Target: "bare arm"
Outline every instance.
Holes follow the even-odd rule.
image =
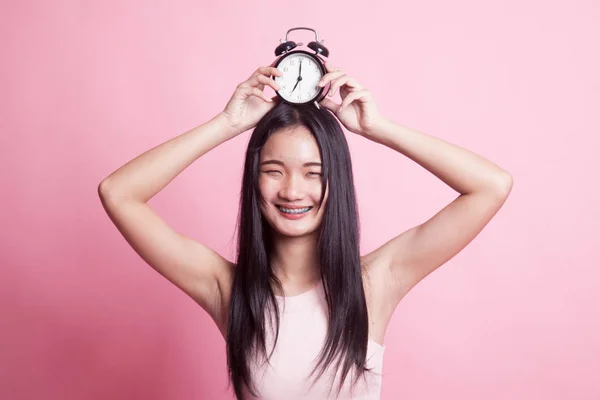
[[[160,191],[179,174],[199,157],[237,134],[219,114],[208,122],[163,143],[147,151],[128,162],[99,183],[98,192],[103,206],[111,220],[126,240],[141,258],[160,274],[186,293],[207,311],[220,328],[224,325],[223,295],[222,291],[227,289],[226,285],[232,276],[234,265],[206,246],[176,232],[148,206],[147,201]]]
[[[234,265],[206,246],[178,233],[168,226],[152,209],[147,202],[197,159],[220,144],[254,127],[261,118],[277,104],[263,92],[265,84],[278,91],[279,85],[269,76],[282,74],[273,67],[260,67],[246,80],[238,85],[224,110],[211,120],[147,151],[128,162],[104,179],[97,189],[104,208],[115,225],[134,250],[155,270],[189,295],[209,313],[223,333],[230,283],[233,276]]]
[[[220,144],[236,136],[238,132],[229,127],[223,115],[220,113],[211,120],[153,148],[136,157],[112,173],[100,183],[99,192],[101,196],[108,196],[121,200],[131,200],[141,202],[147,202],[197,159]]]
[[[402,233],[389,241],[368,256],[369,260],[389,268],[393,280],[399,283],[396,299],[400,298],[419,282],[457,254],[471,242],[483,229],[504,204],[512,189],[512,175],[491,161],[466,149],[443,140],[401,125],[387,119],[382,119],[369,138],[387,146],[412,159],[459,193],[458,197],[427,221]]]

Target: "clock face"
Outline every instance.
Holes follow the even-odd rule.
[[[276,68],[282,72],[282,76],[277,76],[273,79],[281,85],[281,89],[277,93],[284,99],[292,103],[304,103],[309,102],[317,98],[323,88],[316,86],[323,75],[322,67],[313,57],[306,53],[300,52],[296,52],[283,56],[276,65]]]

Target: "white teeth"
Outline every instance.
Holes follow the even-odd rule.
[[[278,206],[279,209],[284,212],[290,214],[298,214],[306,212],[311,209],[311,207],[307,207],[302,209],[289,209],[282,207],[280,207]]]

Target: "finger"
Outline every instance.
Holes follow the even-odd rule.
[[[325,67],[327,72],[324,75],[324,77],[328,77],[328,81],[329,79],[330,81],[329,76],[331,76],[332,73],[341,72],[343,73],[344,71],[340,68],[335,67],[331,65],[329,61],[325,61],[324,65]]]
[[[281,86],[280,84],[276,82],[271,78],[264,75],[258,75],[257,78],[262,84],[266,84],[273,88],[273,90],[277,91],[281,90]]]
[[[258,69],[265,75],[270,76],[282,76],[283,74],[280,70],[274,67],[274,62],[272,65],[268,67],[263,67]]]
[[[337,113],[340,106],[340,105],[327,98],[323,98],[319,103],[320,104],[324,107],[334,112],[335,113]]]
[[[264,76],[270,78],[274,76],[282,76],[283,74],[281,71],[276,68],[272,67],[261,67],[256,70],[251,76],[248,80],[249,81],[260,76]]]
[[[344,109],[354,101],[356,100],[360,100],[362,102],[366,102],[368,99],[368,91],[366,90],[359,90],[361,91],[357,91],[349,93],[344,99],[341,104],[338,110],[341,111]]]
[[[260,67],[253,73],[251,77],[256,75],[260,75],[261,74],[267,76],[283,76],[282,72],[273,66],[269,66],[267,67]]]
[[[339,69],[331,72],[329,72],[322,77],[318,84],[318,86],[324,87],[327,83],[344,75],[345,73],[343,70]]]
[[[329,60],[326,60],[324,64],[327,71],[330,72],[337,71],[342,69],[335,67],[330,64]]]
[[[264,75],[260,74],[256,74],[251,77],[248,81],[248,85],[251,86],[255,86],[261,90],[263,90],[265,84],[271,86],[275,91],[279,91],[282,87],[276,82],[272,79]]]
[[[333,96],[338,88],[340,88],[345,85],[351,90],[348,91],[353,91],[362,90],[363,88],[356,80],[352,78],[347,75],[345,75],[333,81],[330,87],[328,95]]]
[[[262,67],[256,70],[254,75],[258,76],[262,75],[270,78],[274,76],[278,76],[279,77],[283,76],[282,72],[276,68],[272,66],[268,66],[270,67]]]
[[[267,102],[272,102],[271,98],[267,96],[264,92],[256,87],[245,87],[243,90],[247,97],[254,95],[266,101]]]
[[[261,98],[267,102],[272,102],[272,99],[268,96],[263,91],[258,89],[259,88],[254,88],[253,93],[255,95]]]

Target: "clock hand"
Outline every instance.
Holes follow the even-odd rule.
[[[300,76],[297,80],[297,81],[294,87],[290,93],[293,92],[300,82],[302,80]]]
[[[298,85],[298,84],[302,79],[301,73],[302,65],[302,60],[300,60],[299,76],[298,76],[296,84],[293,89],[292,92],[293,92]]]

